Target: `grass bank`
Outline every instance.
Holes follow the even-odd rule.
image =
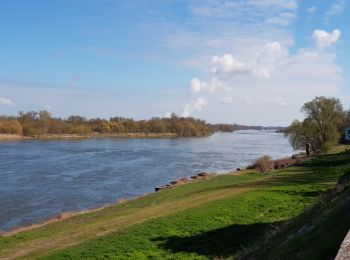
[[[0,259],[30,258],[49,259],[146,259],[150,258],[161,259],[189,259],[238,258],[259,259],[263,258],[276,259],[321,259],[335,255],[346,233],[350,227],[349,208],[349,190],[346,185],[337,186],[339,179],[346,180],[350,170],[350,153],[338,152],[333,154],[325,155],[275,172],[263,174],[245,170],[241,175],[222,175],[176,187],[89,213],[77,215],[63,220],[32,229],[0,237]]]

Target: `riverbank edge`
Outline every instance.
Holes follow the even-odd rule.
[[[126,201],[118,201],[118,203],[107,205],[103,205],[105,206],[96,209],[83,212],[79,212],[78,214],[67,217],[63,216],[62,222],[68,220],[72,217],[72,218],[85,213],[92,213],[101,210],[111,208],[130,201],[145,198],[155,193],[149,193],[138,197],[136,197]],[[257,171],[253,171],[243,170],[239,172],[229,172],[226,174],[221,174],[218,176],[225,175],[246,175],[250,173],[258,173]],[[332,154],[339,153],[347,151],[345,146],[341,147],[336,148],[338,149],[333,149],[328,153],[326,154]],[[330,192],[333,193],[340,187],[336,186],[333,191],[332,189]],[[27,230],[21,230],[21,231],[25,232],[29,232],[32,230],[30,229],[25,229]],[[51,222],[46,224],[52,224],[52,222],[60,222],[62,221],[51,221]],[[45,227],[47,225],[43,225],[41,226],[36,226],[39,228]],[[0,232],[0,237],[5,233],[1,234]],[[17,238],[17,234],[14,234],[16,238]],[[31,228],[34,230],[35,228],[36,227]],[[261,174],[262,176],[266,174]],[[309,158],[312,159],[316,159],[314,158]],[[309,161],[308,159],[305,161]],[[21,236],[20,234],[19,239]],[[215,180],[212,181],[215,182]],[[12,234],[8,235],[11,236],[11,235]],[[299,229],[302,230],[304,229]]]
[[[118,134],[90,134],[86,135],[70,134],[50,134],[44,135],[28,136],[9,134],[0,134],[0,141],[7,141],[30,140],[77,140],[97,138],[148,138],[152,139],[165,138],[180,138],[179,134],[173,133],[122,133]],[[206,137],[212,135],[210,134],[201,136],[199,137]]]
[[[143,198],[151,194],[158,192],[165,191],[168,189],[187,184],[203,180],[207,180],[220,175],[241,175],[253,172],[248,169],[239,171],[230,171],[226,173],[208,173],[202,174],[205,172],[198,173],[196,178],[190,177],[183,177],[175,181],[171,181],[170,184],[164,185],[164,189],[159,189],[157,192],[156,187],[154,192],[148,192],[141,195],[126,199],[124,198],[119,198],[116,202],[104,204],[96,207],[84,209],[82,210],[64,211],[58,214],[35,223],[27,225],[16,227],[7,231],[0,230],[0,237],[4,237],[14,235],[23,232],[28,231],[48,225],[55,222],[60,222],[73,217],[80,215],[94,213],[103,210],[107,208],[116,206],[123,203],[132,201]]]
[[[241,168],[233,169],[224,173],[200,172],[196,175],[184,177],[161,186],[156,186],[154,191],[150,192],[131,198],[126,199],[124,198],[120,198],[114,203],[108,203],[97,207],[74,211],[64,211],[58,214],[43,220],[36,223],[31,224],[23,226],[16,227],[7,231],[0,230],[0,237],[3,236],[3,237],[17,234],[21,232],[27,231],[45,226],[52,223],[57,222],[63,221],[69,218],[84,214],[87,214],[97,212],[103,210],[107,208],[116,206],[125,202],[136,200],[157,192],[163,192],[169,189],[175,188],[175,187],[213,178],[217,176],[226,175],[233,175],[237,176],[251,173],[255,172],[263,174],[267,174],[268,172],[261,171],[260,169],[253,169],[248,166],[245,168]],[[292,166],[294,164],[299,163],[306,159],[311,159],[317,157],[315,156],[308,158],[303,153],[299,153],[293,155],[289,157],[285,157],[273,160],[272,162],[279,163],[297,156],[299,160],[295,160],[286,167]],[[272,168],[269,172],[275,171]]]

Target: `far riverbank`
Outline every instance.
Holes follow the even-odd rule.
[[[70,134],[49,134],[45,135],[27,136],[18,135],[10,134],[0,134],[0,140],[12,141],[23,140],[73,140],[78,139],[101,138],[178,138],[180,135],[173,133],[120,133],[118,134],[90,134],[86,135]]]

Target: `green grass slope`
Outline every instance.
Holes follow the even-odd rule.
[[[254,259],[334,259],[339,249],[341,243],[345,237],[350,227],[350,170],[347,173],[341,177],[336,188],[323,194],[315,205],[296,218],[290,221],[285,223],[275,230],[266,234],[266,237],[262,244],[257,244],[253,249],[240,258]]]
[[[338,187],[338,192],[333,191],[340,178],[346,179],[347,174],[350,170],[350,153],[337,153],[323,156],[277,172],[262,174],[250,172],[237,176],[231,175],[224,175],[188,184],[113,206],[91,213],[79,215],[60,221],[0,238],[0,259],[22,258],[57,259],[197,259],[230,258],[265,259],[324,259],[324,256],[334,256],[350,226],[347,209],[349,192],[345,185]]]

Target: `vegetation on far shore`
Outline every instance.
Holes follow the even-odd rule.
[[[346,233],[350,227],[350,206],[347,198],[349,194],[350,152],[339,152],[320,156],[280,170],[267,173],[259,173],[252,170],[246,170],[237,175],[231,174],[221,175],[179,186],[85,214],[81,214],[35,228],[0,237],[0,258],[81,259],[144,259],[148,258],[163,259],[212,259],[216,258],[231,259],[292,259],[324,259],[328,257],[334,257]]]
[[[33,137],[43,139],[57,139],[89,137],[184,137],[194,137],[207,136],[215,132],[232,132],[238,130],[244,130],[251,129],[260,130],[264,128],[260,126],[249,126],[234,124],[210,124],[203,120],[190,117],[180,117],[174,114],[166,118],[161,118],[155,117],[148,120],[134,120],[130,118],[117,117],[113,117],[108,120],[99,118],[90,119],[80,116],[71,116],[65,119],[54,117],[47,111],[32,111],[28,112],[20,112],[17,117],[7,116],[0,116],[0,139],[17,139],[21,136],[25,138]]]
[[[211,134],[213,132],[211,127],[203,120],[187,117],[179,117],[174,114],[169,118],[153,118],[149,120],[141,120],[137,121],[129,118],[115,117],[109,119],[109,120],[97,118],[95,119],[89,119],[79,116],[71,116],[66,119],[52,117],[50,113],[46,111],[35,112],[35,111],[25,113],[20,112],[18,117],[8,117],[4,116],[0,117],[0,133],[5,134],[14,134],[26,136],[64,135],[91,135],[102,134],[106,135],[121,134],[174,134],[179,137],[204,136]]]

